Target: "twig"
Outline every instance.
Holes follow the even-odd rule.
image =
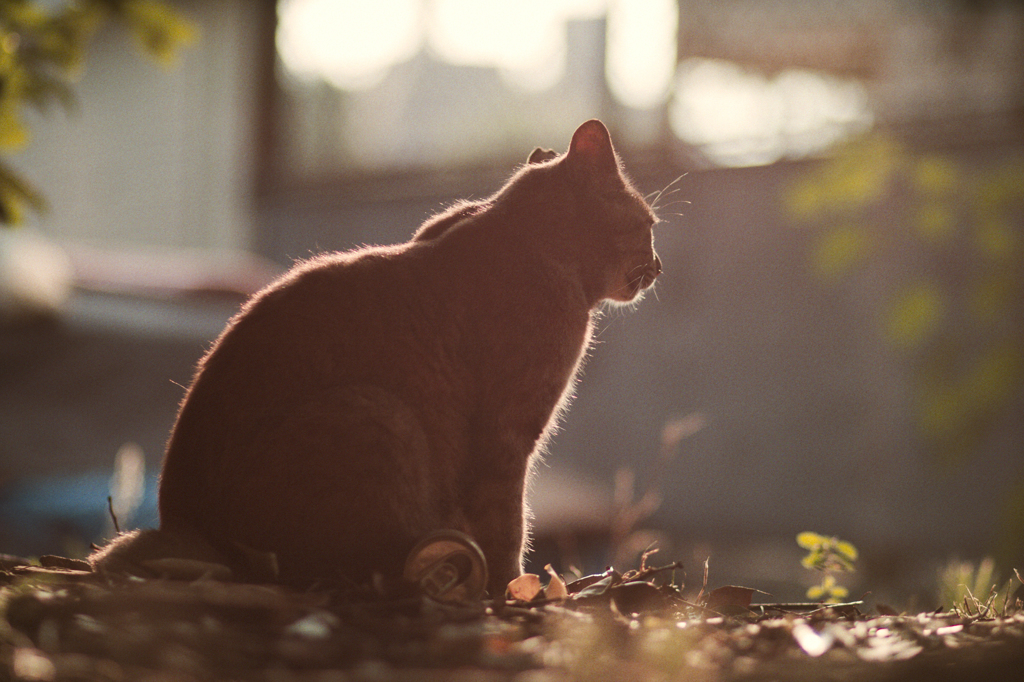
[[[696,601],[700,602],[704,594],[707,587],[708,574],[709,570],[709,565],[710,557],[707,557],[704,563],[703,570],[703,581],[701,589],[697,596]]]
[[[680,569],[684,569],[683,561],[677,561],[665,566],[657,567],[643,568],[631,576],[623,575],[623,582],[645,581],[650,576],[667,571]]]
[[[107,499],[108,503],[108,510],[113,523],[116,534],[120,536],[121,532],[118,520],[114,511],[112,499],[112,496],[108,495]]]

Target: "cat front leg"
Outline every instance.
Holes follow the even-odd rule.
[[[490,476],[477,478],[465,493],[466,502],[465,511],[471,534],[482,549],[488,564],[488,592],[492,598],[503,598],[509,582],[522,574],[524,553],[528,543],[528,525],[524,515],[524,501],[523,496],[525,472],[520,476],[512,478],[492,471]]]

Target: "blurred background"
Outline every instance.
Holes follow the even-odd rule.
[[[606,313],[576,397],[532,490],[537,530],[536,566],[633,569],[643,548],[658,543],[652,564],[683,560],[689,584],[699,586],[706,557],[712,584],[741,583],[767,591],[777,600],[797,599],[820,578],[800,565],[796,534],[808,530],[849,540],[860,549],[857,572],[843,578],[852,593],[933,607],[937,570],[952,560],[993,556],[1003,571],[1024,565],[1024,9],[1016,2],[893,0],[776,1],[606,0],[300,0],[155,3],[113,2],[128,19],[98,28],[72,72],[72,107],[0,107],[4,221],[0,231],[0,553],[84,555],[90,543],[113,535],[107,496],[123,528],[156,524],[155,485],[165,440],[195,363],[245,297],[295,260],[315,252],[406,240],[419,223],[455,199],[488,196],[537,145],[564,150],[576,125],[592,117],[605,121],[636,185],[654,197],[664,221],[655,238],[666,272],[637,310]],[[6,60],[26,45],[7,7],[0,45]],[[5,3],[57,14],[64,2]],[[132,34],[159,59],[139,56]],[[5,93],[14,74],[0,61]],[[12,120],[26,135],[11,139]]]

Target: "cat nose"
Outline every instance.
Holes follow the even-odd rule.
[[[662,263],[660,259],[656,253],[654,256],[654,261],[653,266],[654,264],[655,275],[661,274],[662,270]]]

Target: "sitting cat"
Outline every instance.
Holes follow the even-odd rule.
[[[605,125],[594,119],[579,126],[565,155],[540,149],[492,198],[459,204],[423,224],[408,243],[322,255],[299,264],[244,305],[200,363],[170,437],[160,483],[160,530],[124,535],[92,558],[97,567],[116,568],[121,560],[164,554],[190,555],[240,565],[237,547],[276,555],[282,581],[297,585],[366,582],[372,575],[399,576],[408,552],[420,538],[437,529],[457,529],[475,538],[487,560],[491,596],[502,596],[509,581],[520,574],[528,533],[523,493],[532,465],[565,408],[591,337],[595,311],[604,301],[633,302],[658,276],[662,265],[653,248],[654,213],[624,177]]]

